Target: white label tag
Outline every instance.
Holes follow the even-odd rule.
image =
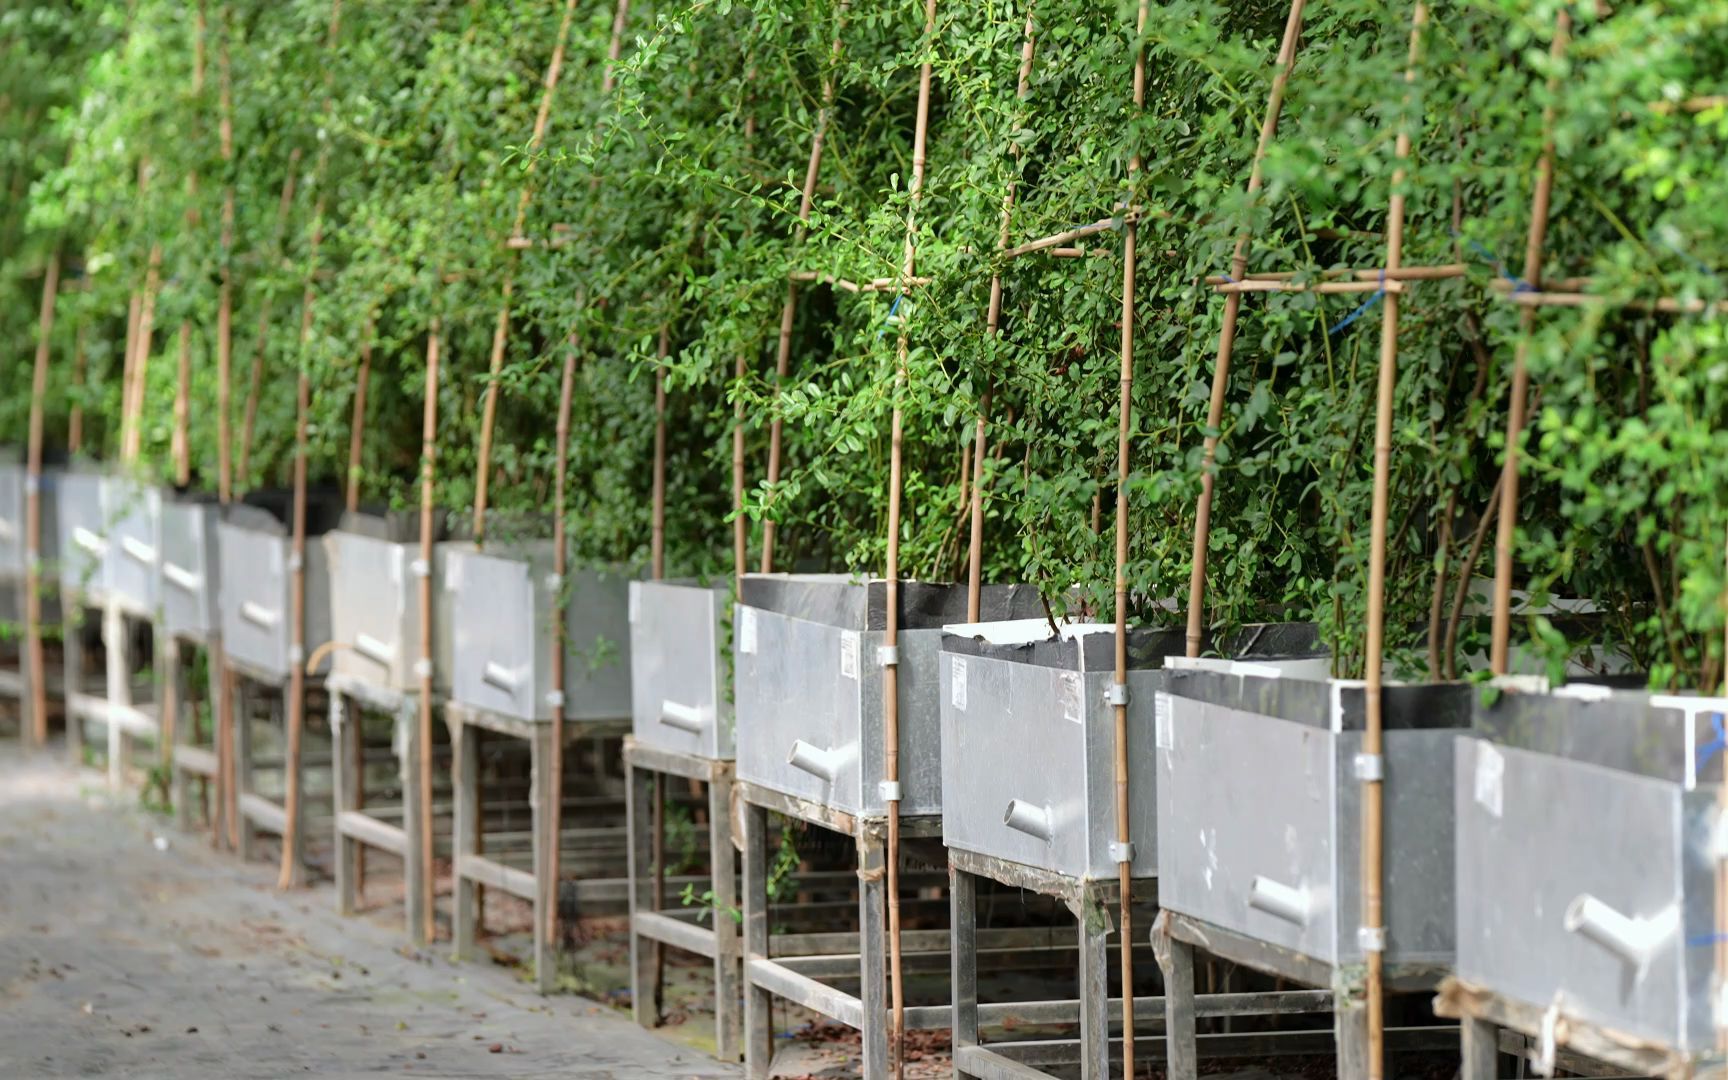
[[[753,608],[739,606],[737,610],[737,623],[738,649],[741,654],[754,654],[757,650],[757,636],[756,613]]]
[[[1060,693],[1064,719],[1077,724],[1083,722],[1082,695],[1082,681],[1079,673],[1062,673]]]
[[[1173,712],[1173,701],[1169,693],[1161,691],[1154,694],[1155,712],[1155,745],[1158,750],[1173,750],[1173,732],[1172,728]]]
[[[840,666],[842,676],[848,678],[856,680],[858,676],[859,649],[860,645],[859,635],[852,631],[844,631],[841,636],[840,645]]]
[[[444,577],[444,588],[446,592],[454,593],[460,591],[462,559],[452,556],[446,559],[444,566],[445,570]]]
[[[967,664],[963,657],[950,657],[950,680],[951,684],[950,697],[952,707],[960,712],[968,709]]]
[[[1503,781],[1505,766],[1503,755],[1492,745],[1484,741],[1478,743],[1474,783],[1474,799],[1496,818],[1501,817],[1503,806]]]
[[[628,590],[628,620],[632,625],[638,621],[640,612],[640,598],[641,590],[639,585],[632,583]]]

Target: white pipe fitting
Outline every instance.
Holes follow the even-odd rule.
[[[356,635],[354,642],[354,651],[379,664],[388,667],[395,660],[396,648],[370,635],[361,633]]]
[[[845,763],[848,755],[840,750],[819,748],[801,739],[795,740],[788,758],[788,763],[801,770],[826,781],[832,783]]]
[[[687,705],[663,699],[659,716],[660,722],[682,731],[693,734],[700,734],[706,727],[709,721],[708,710],[701,707]]]
[[[153,565],[156,560],[156,549],[130,536],[124,536],[121,541],[122,550],[137,562],[147,565]]]
[[[521,678],[517,672],[494,661],[486,661],[482,671],[483,682],[507,693],[514,694],[520,686]]]
[[[0,518],[0,540],[10,541],[15,540],[18,536],[18,528],[14,522],[5,518]]]
[[[167,581],[186,592],[195,593],[201,589],[202,581],[200,576],[171,562],[165,562],[162,568],[163,576]]]
[[[264,629],[269,630],[276,628],[281,622],[281,615],[280,611],[267,608],[253,601],[246,601],[241,604],[240,611],[241,616],[248,621]]]
[[[93,555],[100,556],[105,554],[108,546],[107,541],[102,537],[83,527],[77,527],[73,529],[72,538],[77,545]]]
[[[1653,917],[1627,916],[1590,894],[1580,894],[1568,906],[1564,914],[1564,926],[1568,932],[1580,934],[1637,967],[1641,970],[1680,928],[1679,908],[1672,904]]]
[[[1020,799],[1012,799],[1008,805],[1004,817],[1004,824],[1010,828],[1042,840],[1048,843],[1054,837],[1053,816],[1052,811],[1047,807],[1041,807]]]
[[[1310,915],[1311,901],[1306,889],[1287,885],[1256,874],[1252,882],[1249,901],[1251,907],[1301,927],[1306,927]]]

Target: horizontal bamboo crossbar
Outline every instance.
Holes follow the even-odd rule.
[[[1312,275],[1321,280],[1332,281],[1347,279],[1362,281],[1377,281],[1383,276],[1388,280],[1408,281],[1449,279],[1465,276],[1467,269],[1464,263],[1452,263],[1433,266],[1400,267],[1390,270],[1379,268],[1358,269],[1344,268],[1327,269]],[[1265,281],[1292,281],[1309,272],[1303,271],[1271,271],[1267,272],[1250,272],[1241,280],[1246,282]],[[1232,279],[1225,274],[1209,275],[1205,280],[1208,285],[1223,286],[1233,284]]]
[[[1402,293],[1406,290],[1404,282],[1396,279],[1368,281],[1299,282],[1284,280],[1249,279],[1244,281],[1225,283],[1213,287],[1215,291],[1221,293],[1292,293],[1311,292],[1323,294],[1350,294],[1383,292],[1392,293]]]

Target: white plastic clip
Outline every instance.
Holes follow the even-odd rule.
[[[561,590],[563,583],[562,576],[556,573],[548,573],[543,580],[545,590],[552,593],[556,593]]]
[[[305,658],[303,646],[297,644],[291,644],[288,649],[287,654],[289,663],[291,667],[298,667],[303,663]]]
[[[24,492],[27,496],[40,494],[40,477],[32,473],[27,473],[24,482]]]
[[[1128,702],[1128,689],[1125,683],[1112,683],[1106,688],[1104,696],[1106,704],[1113,707],[1126,706]]]
[[[1131,863],[1135,856],[1135,846],[1131,841],[1127,842],[1112,840],[1109,844],[1108,848],[1111,861],[1117,863]]]
[[[1386,932],[1384,927],[1377,927],[1359,926],[1357,932],[1357,939],[1358,947],[1365,953],[1380,953],[1385,951]]]
[[[555,690],[547,692],[546,698],[546,702],[549,707],[556,709],[561,708],[564,703],[564,696],[561,690]]]
[[[427,679],[431,677],[433,672],[433,667],[431,659],[427,657],[423,657],[415,661],[413,668],[413,673],[417,679]]]
[[[902,797],[901,786],[898,782],[884,780],[879,782],[878,788],[880,800],[885,803],[900,802]]]
[[[412,575],[417,578],[426,578],[430,576],[430,567],[427,561],[423,559],[416,558],[409,563],[409,570]]]
[[[898,665],[898,646],[880,645],[877,650],[878,662],[883,667],[893,667]]]
[[[1384,759],[1383,755],[1360,752],[1354,755],[1353,764],[1353,770],[1356,780],[1364,782],[1382,782],[1384,778]]]
[[[296,552],[290,551],[286,561],[286,568],[288,573],[298,573],[302,571],[304,564],[302,556]]]
[[[1557,1062],[1558,1030],[1560,1019],[1561,995],[1557,992],[1554,999],[1541,1018],[1536,1046],[1528,1051],[1534,1072],[1539,1076],[1550,1077],[1554,1074]]]

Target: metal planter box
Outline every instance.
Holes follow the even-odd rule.
[[[735,754],[734,717],[725,658],[727,588],[688,582],[631,582],[629,597],[633,734],[641,744],[712,759],[730,760]]]
[[[940,681],[945,845],[1054,872],[1076,879],[1114,878],[1118,870],[1110,849],[1116,837],[1115,782],[1115,715],[1106,695],[1115,678],[1115,632],[1112,624],[1067,624],[1055,638],[1046,619],[951,627],[942,639]],[[1134,839],[1133,874],[1149,878],[1157,873],[1155,771],[1153,755],[1155,700],[1164,687],[1166,657],[1181,657],[1186,642],[1181,630],[1135,629],[1129,633],[1128,714],[1131,835]],[[1310,624],[1257,628],[1255,655],[1287,674],[1324,674],[1327,665]]]
[[[250,506],[230,506],[217,528],[219,561],[223,569],[219,594],[220,616],[225,650],[229,659],[270,679],[286,678],[290,670],[291,575],[288,570],[292,541],[280,521],[267,512]],[[304,579],[304,648],[306,657],[330,638],[328,562],[323,545],[310,535],[305,546]]]
[[[453,651],[451,697],[462,705],[528,721],[551,721],[556,701],[551,680],[553,621],[560,587],[553,574],[553,549],[550,541],[529,541],[489,547],[485,552],[454,544],[446,556],[445,587],[452,595]],[[561,699],[564,717],[576,720],[623,720],[631,711],[627,577],[623,573],[586,570],[570,574],[566,631],[567,650]]]
[[[7,462],[0,465],[0,581],[25,579],[27,568],[26,512],[27,508],[27,468],[22,464]],[[41,475],[39,506],[40,516],[39,551],[45,559],[54,557],[58,550],[57,511],[58,507],[57,472],[45,469]]]
[[[1587,687],[1546,694],[1504,694],[1491,707],[1478,703],[1476,737],[1455,739],[1458,915],[1457,973],[1461,979],[1509,999],[1687,1054],[1711,1051],[1718,1045],[1712,989],[1716,943],[1727,928],[1717,922],[1717,861],[1723,833],[1718,799],[1723,776],[1720,725],[1728,700],[1616,692]]]
[[[747,575],[735,620],[734,644],[738,779],[850,814],[876,817],[887,813],[879,786],[883,778],[883,667],[879,651],[886,641],[886,582],[862,582],[843,575]],[[902,582],[898,652],[901,813],[931,816],[942,813],[942,748],[938,687],[942,627],[965,618],[966,587]],[[986,586],[983,592],[982,612],[993,620],[1023,619],[1043,613],[1037,589],[1027,586]]]
[[[102,481],[102,502],[109,538],[104,571],[107,591],[116,604],[128,613],[144,618],[155,618],[159,602],[162,492],[154,487],[125,477],[109,476]]]
[[[340,675],[405,693],[419,692],[420,684],[416,668],[420,653],[421,610],[416,565],[421,560],[418,536],[409,539],[384,518],[345,514],[342,527],[323,536],[329,568],[332,641],[339,643],[332,659],[332,670]],[[435,691],[442,694],[449,690],[452,650],[450,599],[446,586],[447,543],[434,544],[434,565],[430,568],[433,591],[432,671]],[[417,521],[407,531],[418,534]]]
[[[99,604],[105,592],[105,561],[109,545],[107,520],[103,508],[103,477],[97,472],[69,470],[61,475],[57,486],[59,571],[62,590],[70,594],[82,594],[85,604]]]
[[[204,642],[220,632],[219,588],[220,584],[217,531],[221,506],[211,501],[166,499],[161,506],[160,593],[163,624],[170,635]]]
[[[1283,678],[1200,669],[1169,670],[1156,724],[1159,903],[1167,908],[1333,966],[1360,963],[1361,784],[1353,772],[1365,725],[1361,682]],[[1385,796],[1384,817],[1386,964],[1447,965],[1455,950],[1451,741],[1468,723],[1474,690],[1464,683],[1414,686],[1388,685],[1383,690]]]

